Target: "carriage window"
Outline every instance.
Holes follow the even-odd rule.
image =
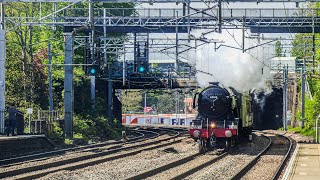
[[[252,111],[252,108],[251,101],[246,101],[247,111],[249,113],[253,112]]]

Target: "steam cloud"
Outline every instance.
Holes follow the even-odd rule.
[[[233,87],[239,91],[251,91],[254,89],[269,92],[271,88],[267,86],[267,81],[270,76],[270,69],[265,66],[270,63],[264,61],[263,52],[261,47],[252,49],[247,53],[242,53],[241,50],[224,46],[230,46],[240,48],[242,41],[242,30],[229,30],[230,34],[226,31],[223,31],[222,34],[212,33],[205,37],[209,39],[216,39],[224,41],[223,46],[221,47],[215,52],[213,43],[204,45],[197,48],[196,50],[189,52],[189,63],[197,68],[197,80],[201,87],[205,87],[209,85],[209,82],[219,82],[226,87],[230,86]],[[192,35],[198,38],[202,35],[203,31],[197,30],[192,32]],[[245,48],[250,47],[256,43],[250,42],[246,39],[247,43],[245,44]]]

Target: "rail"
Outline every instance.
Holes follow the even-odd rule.
[[[243,168],[234,175],[231,179],[234,180],[241,179],[246,173],[252,169],[252,168],[258,161],[261,157],[263,155],[270,149],[272,142],[271,138],[263,135],[263,136],[268,138],[269,139],[269,143],[267,147],[262,151],[252,160]],[[288,140],[289,144],[288,150],[287,151],[279,166],[277,168],[272,178],[274,180],[276,180],[280,175],[285,165],[285,163],[287,160],[292,149],[292,140],[289,138],[283,135],[278,135]],[[272,133],[267,133],[270,134],[274,134]]]
[[[279,177],[285,165],[285,163],[288,159],[291,151],[292,149],[292,143],[293,145],[291,138],[286,137],[289,141],[289,147],[287,152],[285,156],[282,160],[280,166],[279,165],[276,171],[276,172],[272,178],[272,180],[277,180]],[[283,137],[285,137],[284,135]]]
[[[235,180],[239,179],[245,175],[251,167],[253,167],[256,162],[258,161],[262,154],[264,154],[271,146],[272,141],[270,137],[264,136],[264,137],[268,138],[269,142],[266,148],[262,151],[252,160],[242,169],[236,174],[231,178],[231,180]]]
[[[103,146],[110,145],[119,144],[123,142],[117,141],[114,142],[104,142],[96,144],[87,145],[70,148],[62,149],[53,151],[45,152],[29,155],[22,156],[0,160],[0,167],[11,165],[17,165],[17,163],[23,163],[27,161],[29,162],[43,158],[46,158],[54,156],[59,155],[65,154],[67,152],[71,152],[81,150],[85,150],[87,149],[94,150],[94,148],[98,148]],[[127,141],[128,142],[134,143],[139,141],[144,138],[146,139],[144,140],[151,139],[158,137],[160,135],[157,133],[153,133],[156,135],[146,138],[144,133],[148,133],[147,131],[143,130],[132,130],[139,134],[137,137],[128,138]]]
[[[0,173],[0,178],[6,178],[15,176],[15,178],[30,179],[38,178],[46,175],[52,173],[63,170],[73,170],[97,164],[104,162],[129,156],[137,154],[143,151],[151,150],[162,147],[171,145],[182,141],[183,137],[179,138],[174,141],[169,141],[176,138],[181,134],[179,132],[175,132],[175,134],[169,137],[157,140],[139,144],[126,147],[117,147],[93,154],[86,155],[75,157],[68,159],[64,159],[57,161],[44,164],[36,165],[31,167],[27,167],[19,169],[16,169]],[[168,141],[170,142],[163,143],[164,141]]]

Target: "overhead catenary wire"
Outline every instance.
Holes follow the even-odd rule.
[[[256,57],[255,57],[251,54],[245,51],[245,53],[246,53],[252,57],[252,58],[256,60],[264,66],[270,69],[271,69],[269,66],[262,61],[260,60]],[[241,48],[243,47],[240,45],[240,44],[235,38],[229,31],[227,28],[226,31],[233,39],[237,45]],[[228,8],[230,12],[231,11],[227,4],[225,3],[227,7],[227,10]],[[211,8],[210,10],[212,13],[212,14],[216,15],[215,14],[212,10]],[[205,4],[208,6],[209,6],[206,2]]]

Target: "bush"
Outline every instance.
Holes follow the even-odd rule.
[[[62,129],[57,122],[53,122],[53,131],[50,135],[49,133],[49,138],[54,141],[58,142],[62,142],[64,138],[64,133]]]
[[[117,126],[118,122],[116,120],[110,125],[109,121],[105,117],[101,116],[96,117],[90,116],[75,116],[74,121],[74,133],[78,136],[80,136],[87,141],[94,140],[102,140],[119,138],[123,129],[122,126]]]
[[[306,136],[311,136],[315,138],[316,134],[314,129],[308,129],[306,128],[302,129],[301,127],[297,127],[293,128],[289,126],[288,128],[288,132],[294,132],[299,133]]]

